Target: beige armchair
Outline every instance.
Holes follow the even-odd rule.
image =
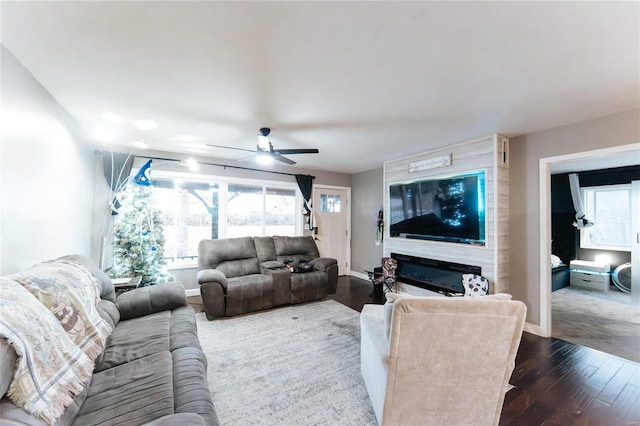
[[[378,422],[383,425],[497,425],[499,420],[509,379],[513,370],[526,316],[526,306],[521,302],[485,296],[481,298],[400,298],[393,304],[381,305],[365,305],[361,315],[361,367],[363,376]],[[390,326],[388,337],[385,333],[385,309],[387,313],[386,321]]]

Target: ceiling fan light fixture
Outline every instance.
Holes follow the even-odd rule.
[[[273,156],[267,152],[262,152],[257,154],[256,158],[256,162],[264,165],[273,163]]]
[[[185,166],[191,171],[194,172],[199,170],[199,165],[193,158],[189,158],[180,162],[180,165]]]
[[[269,140],[266,136],[260,135],[258,135],[258,149],[262,150],[263,151],[270,151],[270,147]]]
[[[142,139],[141,140],[137,140],[133,142],[134,147],[142,149],[148,149],[149,147],[149,145],[147,141]]]

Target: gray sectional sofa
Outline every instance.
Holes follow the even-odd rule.
[[[187,304],[184,288],[178,283],[169,283],[135,289],[120,295],[116,298],[113,283],[92,261],[82,256],[67,256],[55,261],[76,262],[83,265],[95,275],[101,287],[97,311],[112,329],[106,340],[106,347],[96,360],[94,369],[82,392],[76,395],[55,425],[113,425],[117,424],[136,425],[219,425],[207,381],[207,360],[201,348],[197,334],[195,314]],[[47,423],[15,405],[7,396],[18,362],[15,349],[0,337],[0,394],[4,395],[0,403],[0,424],[16,424],[43,425]],[[3,277],[3,290],[7,295],[10,281],[20,280],[14,276]]]
[[[291,237],[285,236],[272,237],[249,237],[214,240],[202,240],[199,244],[198,254],[199,270],[197,276],[206,316],[210,320],[220,317],[237,315],[284,305],[320,300],[336,292],[338,273],[337,259],[320,257],[317,246],[312,236]],[[285,264],[288,260],[292,266],[307,261],[311,268],[307,273],[292,272]]]

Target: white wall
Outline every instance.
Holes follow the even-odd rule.
[[[510,230],[509,235],[511,260],[510,265],[511,289],[514,298],[525,302],[528,307],[527,322],[536,325],[540,325],[540,212],[539,167],[540,159],[575,153],[636,143],[640,141],[640,110],[634,110],[578,123],[557,128],[511,138],[510,197]]]
[[[389,195],[386,189],[391,183],[453,175],[484,170],[486,195],[485,204],[485,217],[486,225],[484,246],[437,241],[389,237],[389,227],[385,228],[384,254],[389,256],[391,252],[482,267],[482,275],[490,281],[489,293],[510,292],[509,286],[508,205],[509,194],[508,165],[501,162],[502,140],[508,140],[498,134],[449,145],[412,156],[390,161],[384,162],[384,184],[385,216],[389,211]],[[409,164],[439,158],[443,156],[450,156],[451,162],[450,166],[409,172]],[[412,286],[399,285],[401,291],[407,290],[415,293],[423,290]]]
[[[18,271],[40,261],[72,253],[89,255],[91,232],[93,192],[93,153],[81,130],[61,106],[6,48],[2,47],[1,55],[2,113],[2,141],[0,145],[0,274],[5,275]]]

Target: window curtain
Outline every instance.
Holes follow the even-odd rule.
[[[296,174],[295,177],[299,188],[303,196],[304,200],[304,215],[308,217],[308,230],[312,230],[317,232],[317,228],[315,216],[312,206],[311,198],[313,181],[314,177],[309,175]]]
[[[110,202],[111,215],[117,215],[117,212],[120,207],[120,203],[118,200],[118,194],[125,189],[134,162],[135,156],[128,154],[109,152],[111,153],[103,153],[103,173],[107,183],[110,187],[113,193],[111,203]]]
[[[594,223],[587,219],[585,216],[584,206],[581,192],[580,187],[578,174],[573,173],[568,175],[569,179],[570,187],[573,204],[576,212],[575,216],[576,220],[573,224],[576,228],[581,229],[590,227],[594,225]]]

